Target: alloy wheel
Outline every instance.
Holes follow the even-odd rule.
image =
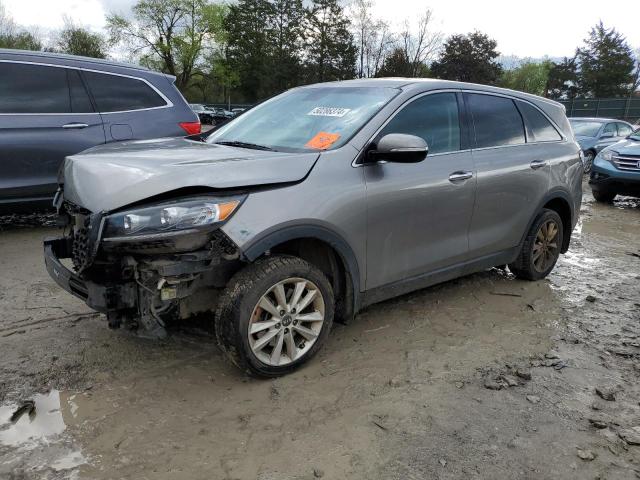
[[[312,282],[303,278],[288,278],[272,286],[260,299],[254,308],[248,325],[248,336],[249,344],[254,355],[262,362],[271,366],[283,366],[298,360],[310,350],[317,340],[322,329],[325,318],[325,303],[320,289]]]
[[[537,233],[533,248],[532,259],[534,267],[538,272],[545,272],[553,265],[557,258],[559,253],[559,246],[557,242],[557,238],[559,229],[558,224],[553,220],[548,220],[541,225]]]

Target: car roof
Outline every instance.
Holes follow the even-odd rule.
[[[570,122],[571,121],[586,121],[598,123],[620,122],[625,124],[629,122],[622,120],[610,118],[592,117],[569,117]]]
[[[384,77],[386,78],[375,78],[357,79],[313,84],[300,88],[316,88],[320,86],[345,87],[372,87],[393,88],[405,90],[412,90],[418,92],[439,89],[457,89],[472,90],[490,93],[503,94],[536,102],[541,102],[553,105],[556,107],[564,108],[561,103],[553,100],[523,92],[486,85],[464,82],[427,78]]]
[[[9,55],[18,57],[34,57],[29,59],[32,60],[36,58],[44,60],[50,59],[67,60],[86,64],[100,66],[98,65],[113,67],[125,68],[140,71],[151,74],[166,75],[143,66],[134,64],[103,59],[59,53],[0,48],[0,55]]]

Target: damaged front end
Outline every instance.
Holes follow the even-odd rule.
[[[244,200],[244,195],[206,196],[200,195],[136,207],[114,212],[92,212],[58,198],[58,209],[67,226],[66,235],[60,238],[48,239],[44,243],[46,267],[53,279],[64,289],[86,302],[88,306],[106,315],[111,328],[126,327],[146,336],[161,337],[166,335],[166,323],[216,308],[218,294],[241,265],[237,247],[219,228],[235,211]]]

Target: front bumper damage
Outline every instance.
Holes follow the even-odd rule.
[[[230,278],[241,266],[237,247],[219,230],[198,233],[190,238],[170,238],[120,244],[99,241],[102,219],[100,215],[71,215],[73,227],[67,237],[45,239],[44,254],[47,271],[60,287],[83,301],[91,308],[106,315],[111,328],[125,327],[147,337],[165,337],[167,323],[192,316],[215,308],[219,294]]]

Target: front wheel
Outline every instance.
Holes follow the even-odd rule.
[[[585,174],[589,174],[591,171],[592,167],[595,157],[595,153],[592,151],[588,151],[584,153],[584,165],[583,169]]]
[[[215,318],[216,335],[219,345],[234,364],[251,374],[266,377],[276,377],[289,373],[314,356],[325,342],[331,328],[334,314],[334,299],[331,286],[327,278],[318,268],[299,258],[287,256],[274,256],[261,259],[237,273],[230,281],[219,303]]]
[[[539,280],[547,276],[554,267],[559,257],[563,241],[563,222],[557,212],[545,208],[542,213],[536,218],[527,235],[523,244],[522,249],[516,261],[509,265],[509,270],[519,278],[529,280]]]

